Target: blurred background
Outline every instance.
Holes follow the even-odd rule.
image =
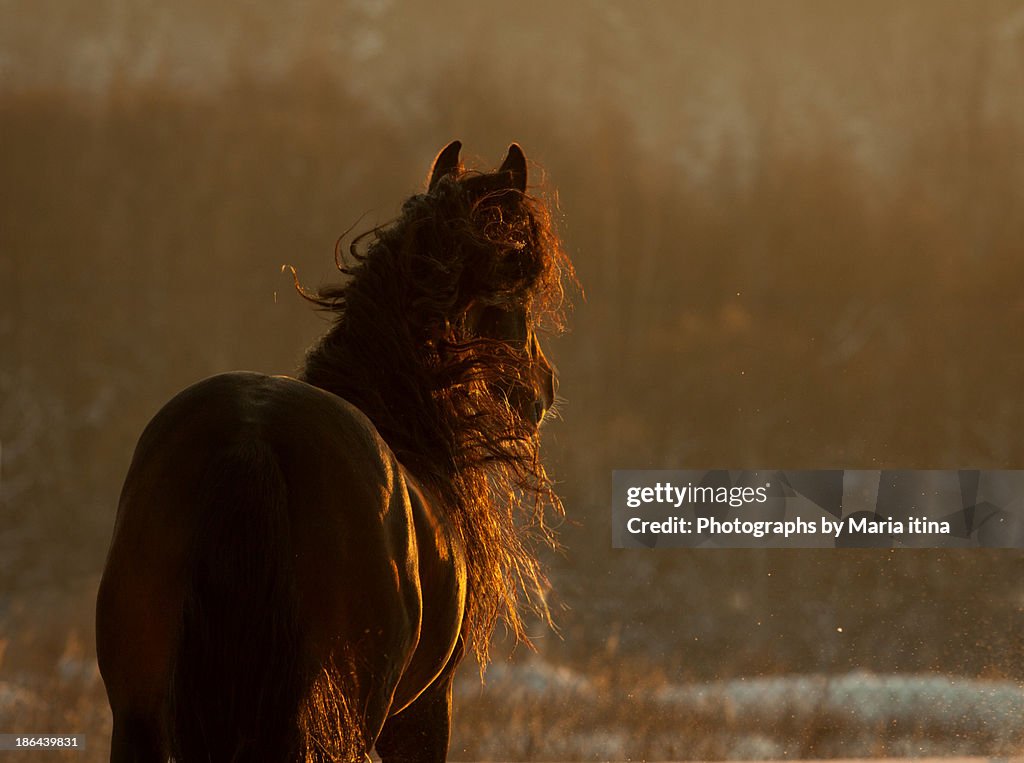
[[[537,650],[498,656],[483,687],[472,664],[458,683],[451,757],[462,760],[740,759],[971,754],[1009,755],[1024,748],[1024,555],[1015,551],[612,551],[609,493],[613,468],[1021,468],[1024,464],[1024,292],[1024,3],[1005,0],[550,3],[331,1],[0,0],[0,490],[0,732],[85,732],[90,749],[68,759],[105,760],[110,718],[93,659],[92,608],[122,479],[141,428],[170,395],[201,377],[234,368],[291,374],[327,322],[294,292],[286,263],[308,288],[334,281],[333,246],[340,233],[388,221],[421,185],[436,150],[455,137],[483,169],[495,166],[515,139],[534,163],[531,179],[558,203],[558,225],[584,288],[567,335],[548,341],[568,403],[545,432],[547,455],[567,508],[561,552],[550,555],[558,633],[536,626]]]

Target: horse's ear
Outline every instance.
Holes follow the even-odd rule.
[[[428,192],[433,190],[438,181],[444,176],[458,171],[460,166],[459,155],[461,148],[461,142],[455,139],[442,149],[434,160],[431,170],[428,183]]]
[[[507,154],[501,166],[498,171],[500,173],[510,173],[511,177],[510,187],[524,193],[526,189],[527,169],[525,154],[517,143],[512,143],[509,147]]]

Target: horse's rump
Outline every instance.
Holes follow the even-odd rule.
[[[114,541],[100,596],[99,638],[103,673],[117,704],[142,714],[161,708],[161,736],[177,761],[362,760],[366,734],[375,735],[386,716],[387,706],[367,707],[367,694],[381,691],[389,698],[410,658],[419,631],[420,589],[406,578],[414,573],[414,529],[408,492],[396,461],[363,415],[337,397],[292,379],[239,373],[214,376],[186,390],[159,412],[142,437],[126,481]],[[159,643],[141,644],[150,632],[147,610],[179,613],[175,622],[161,629]],[[131,633],[146,659],[131,658],[116,645],[121,633]],[[145,685],[165,686],[163,697],[146,696],[136,688]],[[120,677],[140,666],[149,672],[150,680]],[[353,676],[370,672],[375,685],[361,685]],[[120,685],[134,687],[120,697]]]

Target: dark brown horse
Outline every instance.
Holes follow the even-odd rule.
[[[554,400],[555,377],[535,337],[535,328],[560,326],[563,283],[573,272],[554,235],[546,205],[526,193],[526,160],[514,143],[496,173],[466,172],[455,141],[437,155],[425,193],[410,197],[397,221],[356,238],[345,284],[306,296],[336,316],[332,328],[310,352],[299,379],[240,372],[214,376],[181,392],[154,417],[140,439],[121,494],[114,535],[98,597],[96,649],[114,718],[112,761],[257,761],[364,760],[373,746],[385,761],[445,759],[448,743],[453,673],[468,649],[486,663],[489,637],[499,619],[523,637],[522,605],[542,611],[545,582],[529,538],[549,538],[544,511],[561,508],[538,458],[538,425]]]

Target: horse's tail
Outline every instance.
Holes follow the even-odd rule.
[[[289,761],[300,757],[299,718],[310,680],[303,664],[291,548],[287,485],[277,459],[269,445],[256,439],[244,442],[212,461],[196,493],[201,518],[192,546],[182,624],[169,695],[169,733],[172,753],[176,761]]]

